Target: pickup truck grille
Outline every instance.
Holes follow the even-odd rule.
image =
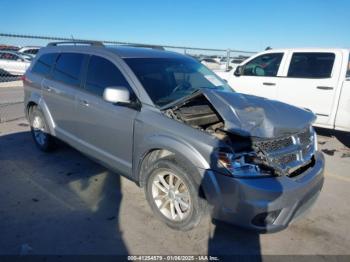
[[[275,168],[278,172],[283,174],[288,175],[292,173],[301,167],[309,163],[313,155],[315,150],[314,145],[314,139],[315,134],[312,128],[308,128],[300,132],[290,136],[274,139],[269,140],[257,141],[254,142],[256,147],[264,153],[270,165]]]

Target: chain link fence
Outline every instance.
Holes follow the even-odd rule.
[[[240,63],[256,52],[231,49],[202,48],[194,47],[148,44],[106,40],[86,39],[78,39],[71,37],[63,37],[41,36],[12,34],[0,33],[0,122],[16,119],[23,116],[23,107],[18,100],[22,95],[20,89],[22,86],[21,77],[29,66],[32,60],[40,48],[46,46],[49,42],[66,41],[98,41],[107,46],[117,46],[124,45],[140,47],[145,46],[150,46],[180,53],[194,57],[211,69],[215,71],[226,71],[233,70]],[[16,92],[18,92],[18,97],[15,96]]]
[[[25,117],[24,116],[24,106],[23,101],[21,102],[13,102],[4,104],[0,104],[0,123],[11,121]]]

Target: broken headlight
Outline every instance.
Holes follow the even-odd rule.
[[[218,154],[218,160],[219,164],[227,170],[233,177],[242,178],[265,177],[273,175],[273,172],[262,165],[260,160],[255,153],[235,153],[231,152],[219,151]]]

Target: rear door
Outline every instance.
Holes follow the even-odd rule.
[[[317,116],[317,123],[320,124],[327,125],[330,119],[330,116],[335,105],[335,95],[340,75],[342,55],[341,52],[299,52],[295,51],[290,53],[288,60],[288,65],[284,73],[284,77],[281,77],[278,90],[278,100],[304,108],[312,110]]]
[[[341,90],[339,93],[339,100],[335,121],[335,129],[346,131],[350,131],[350,56],[348,53],[343,56],[348,57],[348,58],[345,64],[346,68],[345,80],[341,75],[341,79],[342,85]]]
[[[72,140],[76,134],[76,119],[77,117],[75,107],[75,97],[76,91],[81,87],[81,74],[84,62],[88,56],[83,54],[73,53],[60,53],[58,57],[50,78],[45,79],[42,83],[43,91],[43,96],[56,126],[55,127],[57,135],[66,140]]]
[[[138,111],[132,108],[122,105],[114,104],[107,102],[103,99],[103,92],[106,87],[111,87],[122,86],[129,89],[134,100],[135,96],[128,82],[123,75],[116,64],[108,59],[101,56],[93,56],[90,57],[87,69],[84,87],[76,96],[78,117],[75,120],[78,128],[77,132],[83,146],[89,154],[126,175],[130,175],[132,168],[133,129],[134,121]]]
[[[233,76],[232,81],[228,82],[234,90],[238,92],[264,97],[271,99],[276,99],[278,84],[279,86],[278,77],[279,73],[284,56],[284,52],[280,52],[272,53],[273,52],[260,55],[247,62],[243,67],[243,74],[239,76]]]

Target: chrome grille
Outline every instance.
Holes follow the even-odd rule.
[[[275,151],[292,145],[293,143],[292,137],[288,137],[286,138],[275,139],[273,140],[260,141],[256,143],[261,150],[267,152]]]
[[[297,158],[296,154],[288,154],[290,155],[285,155],[278,157],[275,158],[274,161],[276,164],[280,164],[285,165],[289,163],[297,160]]]
[[[313,144],[314,138],[314,133],[312,128],[308,128],[293,135],[277,139],[258,141],[253,142],[257,148],[264,153],[266,157],[268,162],[280,172],[287,175],[301,167],[311,159],[315,149]]]
[[[302,145],[306,145],[310,144],[312,140],[312,136],[310,132],[310,129],[308,129],[302,132],[297,135],[299,138],[300,142]]]

